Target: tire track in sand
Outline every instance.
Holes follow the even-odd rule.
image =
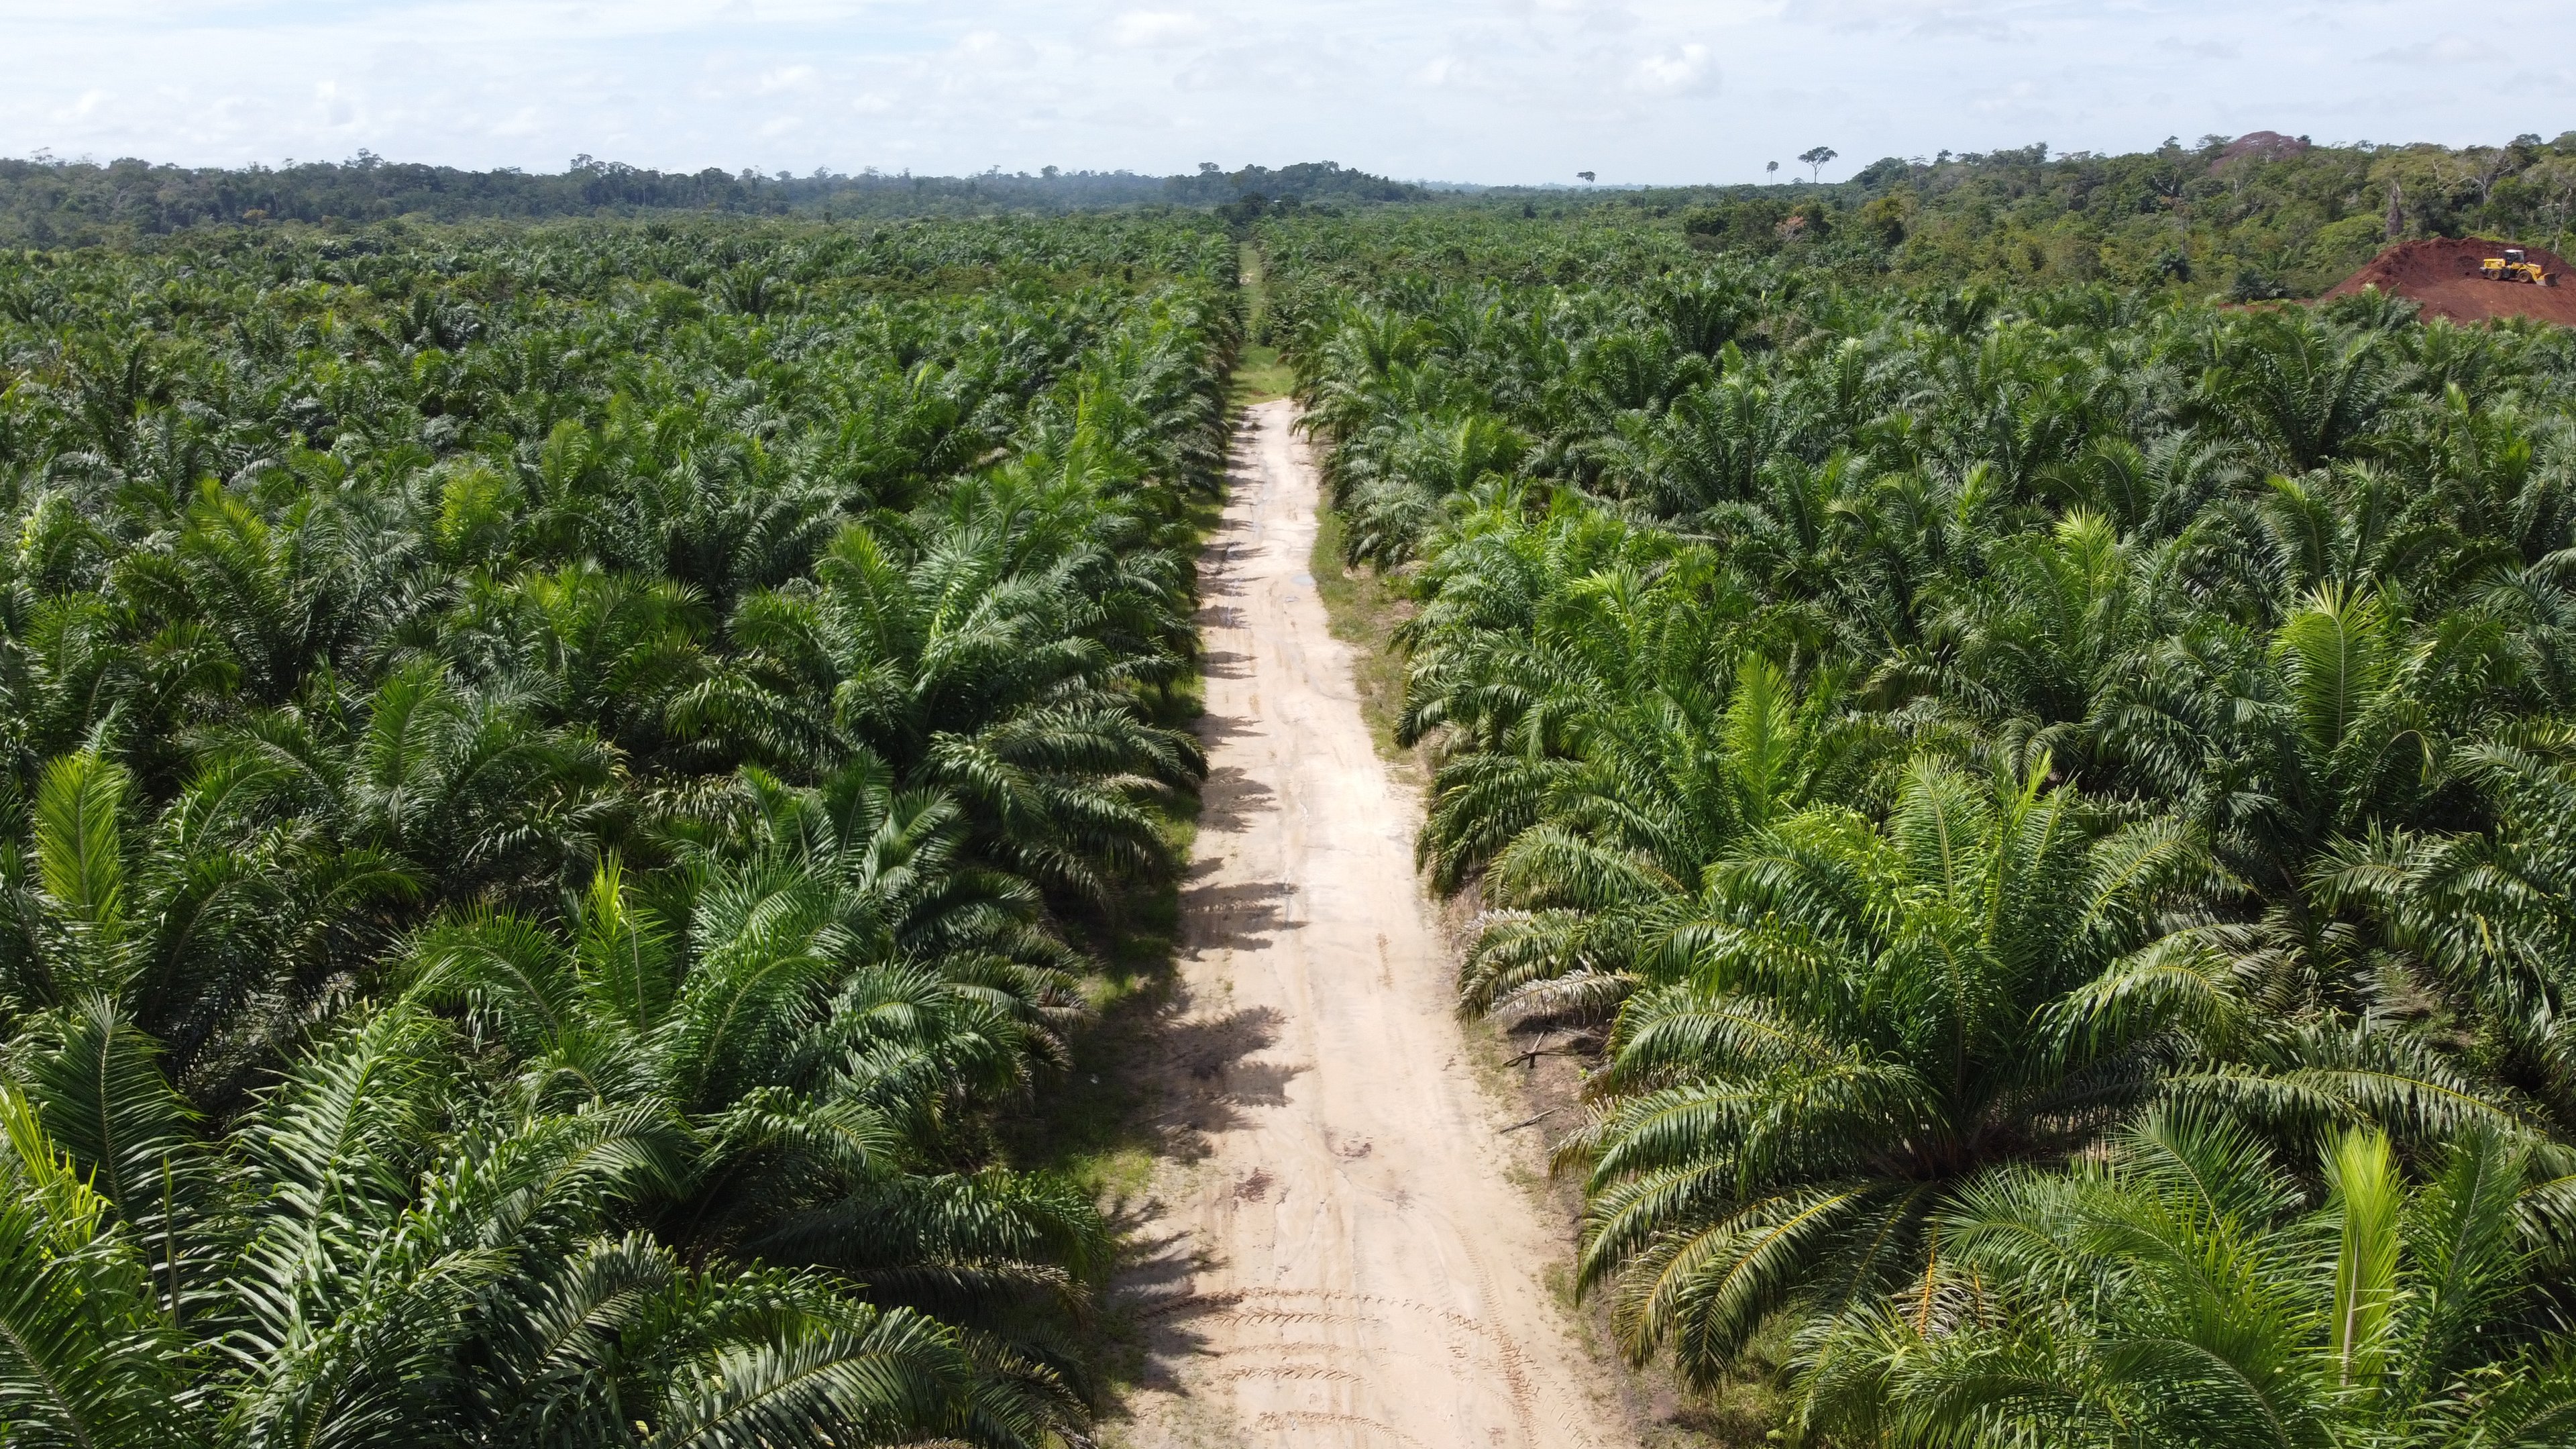
[[[1446,958],[1412,863],[1419,804],[1388,777],[1360,715],[1347,648],[1332,638],[1309,568],[1318,480],[1285,401],[1251,408],[1224,522],[1202,559],[1209,776],[1185,908],[1180,1010],[1166,1086],[1185,1150],[1165,1162],[1155,1185],[1161,1215],[1145,1227],[1158,1252],[1125,1286],[1150,1333],[1147,1379],[1111,1441],[1141,1448],[1367,1449],[1396,1445],[1460,1449],[1611,1449],[1627,1440],[1616,1399],[1538,1276],[1569,1249],[1505,1172],[1516,1145],[1467,1071]]]

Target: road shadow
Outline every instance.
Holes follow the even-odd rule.
[[[1184,953],[1195,955],[1213,951],[1243,951],[1266,945],[1279,932],[1298,929],[1301,923],[1288,918],[1285,904],[1294,893],[1294,886],[1284,881],[1204,883],[1185,886],[1181,894],[1184,925],[1182,941]]]
[[[1271,788],[1236,765],[1212,768],[1202,785],[1198,828],[1203,832],[1234,834],[1245,832],[1257,817],[1267,814],[1276,807],[1276,797]],[[1227,735],[1242,732],[1237,729],[1210,730],[1203,728],[1200,737],[1204,745],[1211,747]],[[1212,722],[1212,717],[1202,720],[1203,726]],[[1184,909],[1190,904],[1185,896]]]
[[[1199,576],[1199,595],[1200,599],[1240,597],[1245,591],[1247,580],[1231,566],[1236,545],[1231,541],[1209,546],[1203,553]]]
[[[1095,1191],[1120,1249],[1097,1315],[1106,1416],[1117,1419],[1129,1390],[1183,1391],[1176,1370],[1208,1349],[1207,1320],[1233,1304],[1193,1290],[1225,1267],[1190,1233],[1191,1205],[1163,1202],[1154,1189],[1189,1194],[1187,1167],[1210,1158],[1223,1134],[1245,1131],[1265,1111],[1282,1105],[1305,1066],[1271,1058],[1285,1025],[1277,1011],[1236,1007],[1220,988],[1202,985],[1196,999],[1180,963],[1206,952],[1259,949],[1302,924],[1291,917],[1291,883],[1220,881],[1221,862],[1199,858],[1161,888],[1157,957],[1131,956],[1116,991],[1102,995],[1096,1019],[1071,1041],[1071,1067],[1039,1087],[1020,1160],[1031,1165],[1065,1164]],[[1229,513],[1205,539],[1197,564],[1198,669],[1206,680],[1241,680],[1254,672],[1247,640],[1218,633],[1243,627],[1258,579],[1247,577],[1255,531],[1240,513]],[[1204,837],[1244,834],[1280,807],[1272,785],[1245,773],[1241,751],[1227,751],[1195,791],[1195,829]],[[1221,715],[1200,710],[1188,724],[1209,752],[1264,727],[1252,713]],[[1247,420],[1231,441],[1237,498],[1259,492],[1259,423]]]
[[[1207,1155],[1206,1137],[1243,1126],[1243,1109],[1284,1104],[1286,1085],[1305,1068],[1251,1059],[1274,1043],[1281,1020],[1277,1011],[1261,1006],[1204,1016],[1182,1015],[1171,1022],[1163,1036],[1167,1137],[1186,1161]]]
[[[1257,727],[1254,720],[1244,716],[1231,716],[1203,713],[1193,723],[1193,729],[1203,747],[1212,750],[1219,744],[1232,739],[1253,733]]]
[[[1252,663],[1250,655],[1230,650],[1203,650],[1200,656],[1201,672],[1210,678],[1242,678],[1251,676]]]
[[[1269,1007],[1197,1013],[1185,996],[1179,996],[1157,1036],[1159,1052],[1153,1067],[1162,1108],[1155,1121],[1159,1157],[1190,1164],[1212,1155],[1216,1136],[1248,1127],[1252,1110],[1285,1105],[1288,1087],[1307,1067],[1258,1057],[1275,1044],[1284,1021]],[[1123,1350],[1120,1377],[1134,1388],[1186,1393],[1177,1366],[1210,1350],[1200,1322],[1233,1306],[1231,1295],[1199,1295],[1192,1285],[1225,1265],[1181,1225],[1168,1203],[1149,1197],[1115,1205],[1110,1216],[1124,1248],[1108,1294],[1107,1317]]]
[[[1210,1354],[1210,1335],[1199,1328],[1201,1321],[1232,1306],[1228,1295],[1199,1294],[1193,1287],[1200,1275],[1221,1269],[1225,1265],[1198,1245],[1190,1233],[1164,1225],[1160,1220],[1165,1206],[1158,1200],[1147,1200],[1110,1219],[1126,1249],[1108,1303],[1108,1324],[1126,1349],[1121,1376],[1128,1388],[1182,1394],[1188,1392],[1177,1367],[1185,1361]]]
[[[1165,971],[1119,1002],[1072,1042],[1073,1066],[1041,1092],[1042,1107],[1021,1129],[1044,1141],[1023,1140],[1016,1158],[1027,1165],[1114,1160],[1129,1153],[1160,1163],[1191,1164],[1211,1156],[1218,1136],[1246,1128],[1254,1112],[1286,1103],[1289,1086],[1307,1067],[1263,1058],[1277,1043],[1283,1024],[1276,1010],[1197,1002],[1175,972]],[[1220,1266],[1197,1245],[1143,1178],[1101,1184],[1102,1209],[1119,1247],[1097,1318],[1099,1366],[1121,1396],[1131,1388],[1178,1390],[1173,1366],[1203,1352],[1205,1336],[1194,1325],[1228,1305],[1195,1297],[1191,1284]],[[1243,919],[1269,915],[1258,891],[1219,896],[1216,910]]]

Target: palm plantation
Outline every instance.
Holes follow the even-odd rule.
[[[1015,1167],[993,1143],[1059,1064],[1086,1011],[1079,981],[1109,910],[1170,878],[1164,818],[1202,768],[1165,708],[1192,655],[1186,512],[1219,463],[1233,255],[1220,230],[1188,219],[892,229],[591,227],[502,233],[436,248],[242,247],[12,261],[1,469],[13,528],[0,623],[0,916],[0,1129],[0,1439],[32,1445],[1073,1443],[1098,1399],[1097,1295],[1112,1254],[1098,1206],[1071,1180]],[[969,284],[922,290],[907,279],[944,267]],[[1062,284],[998,286],[1000,267]]]
[[[1787,1305],[1828,1318],[1879,1301],[1919,1276],[1936,1215],[2004,1164],[2061,1161],[2153,1090],[2155,1050],[2176,1016],[2224,1011],[2228,988],[2202,950],[2157,919],[2166,897],[2203,867],[2189,841],[2170,827],[2089,828],[2071,791],[2043,792],[2044,759],[2025,780],[1980,781],[1948,764],[1920,758],[1902,773],[1884,823],[1832,804],[1788,814],[1709,868],[1705,887],[1656,945],[1648,988],[1624,1003],[1596,1089],[1607,1108],[1559,1154],[1588,1168],[1592,1206],[1581,1280],[1620,1284],[1620,1325],[1632,1353],[1667,1343],[1686,1372],[1713,1377],[1769,1314]]]
[[[1472,906],[1460,1009],[1591,1049],[1585,1121],[1556,1138],[1556,1166],[1585,1189],[1578,1277],[1628,1354],[1708,1390],[1767,1384],[1783,1435],[1836,1445],[2560,1443],[2567,1431],[2569,1116],[2563,842],[2569,795],[2562,630],[2576,352],[2547,327],[2454,328],[2375,297],[2250,314],[2109,289],[1904,289],[1791,258],[1695,257],[1658,230],[1459,210],[1264,223],[1275,332],[1288,333],[1353,566],[1377,569],[1411,597],[1402,734],[1432,770],[1421,852],[1432,886]],[[1470,263],[1425,277],[1407,259],[1446,253]]]
[[[2576,350],[2563,330],[2426,324],[2390,298],[2238,311],[2179,286],[1936,284],[1830,200],[1754,237],[1613,199],[1546,216],[1516,203],[839,224],[702,220],[367,232],[207,231],[123,247],[0,256],[0,1026],[0,1440],[31,1445],[1086,1445],[1119,1386],[1115,1229],[1084,1185],[1021,1150],[1089,1027],[1102,951],[1178,877],[1171,840],[1207,767],[1191,731],[1197,525],[1226,465],[1226,377],[1248,316],[1292,363],[1348,562],[1405,596],[1399,741],[1426,764],[1425,881],[1469,918],[1458,1007],[1584,1051],[1581,1118],[1551,1127],[1555,1168],[1584,1194],[1574,1281],[1629,1357],[1711,1394],[1757,1383],[1783,1439],[1824,1445],[2561,1445],[2576,1431],[2576,1052],[2564,1021],[2576,999]],[[1254,312],[1236,281],[1248,239],[1268,289]]]
[[[2528,1152],[2485,1133],[2465,1135],[2410,1185],[2384,1135],[2358,1128],[2331,1138],[2315,1166],[2314,1195],[2245,1130],[2188,1113],[2154,1113],[2116,1135],[2106,1152],[2067,1172],[2002,1174],[1940,1222],[1950,1262],[1902,1302],[1844,1328],[1815,1351],[1810,1423],[1836,1438],[1966,1444],[2037,1429],[2053,1444],[2291,1445],[2308,1444],[2540,1445],[2563,1442],[2576,1425],[2576,1368],[2548,1304],[2554,1252],[2534,1227],[2534,1165]]]

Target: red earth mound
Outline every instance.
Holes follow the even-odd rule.
[[[2576,327],[2576,279],[2563,259],[2544,249],[2524,247],[2528,260],[2539,264],[2557,285],[2540,287],[2528,283],[2491,281],[2477,274],[2478,264],[2485,258],[2501,256],[2506,243],[2491,240],[2430,238],[2393,245],[2324,295],[2330,297],[2351,294],[2373,285],[2385,293],[2419,301],[2427,318],[2438,316],[2466,323],[2511,316],[2529,317]]]

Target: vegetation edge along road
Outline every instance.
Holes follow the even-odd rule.
[[[2570,1146],[2562,1040],[2533,1010],[2564,992],[2567,787],[2555,600],[2575,435],[2569,333],[2525,324],[2462,329],[2383,295],[2256,313],[2095,288],[2009,292],[1853,288],[1769,258],[1675,266],[1649,239],[1497,217],[1420,212],[1262,222],[1274,312],[1322,439],[1346,552],[1410,596],[1397,743],[1425,749],[1432,774],[1423,860],[1477,915],[1459,999],[1521,1031],[1593,1041],[1584,1113],[1555,1155],[1588,1198],[1579,1284],[1608,1302],[1625,1350],[1710,1393],[1749,1379],[1780,1402],[1776,1432],[1836,1442],[2196,1443],[2282,1421],[2412,1443],[2549,1442],[2576,1401],[2565,1341]],[[1491,268],[1425,279],[1409,259],[1449,249]],[[1562,283],[1508,260],[1538,246],[1567,250]],[[2242,1266],[2209,1283],[2157,1267],[2216,1255]],[[2333,1229],[2345,1278],[2295,1246]],[[2438,1305],[2473,1278],[2478,1329]],[[2132,1352],[2148,1341],[2191,1344],[2188,1361]]]
[[[1252,408],[1223,529],[1209,543],[1203,575],[1209,776],[1184,913],[1180,990],[1162,1074],[1173,1138],[1155,1185],[1160,1213],[1139,1226],[1157,1253],[1130,1273],[1129,1293],[1153,1327],[1146,1386],[1117,1442],[1145,1447],[1210,1443],[1467,1442],[1530,1446],[1621,1442],[1618,1410],[1544,1283],[1562,1242],[1508,1173],[1504,1115],[1477,1087],[1450,995],[1448,953],[1409,863],[1417,806],[1377,755],[1350,688],[1350,652],[1332,638],[1308,562],[1316,529],[1317,482],[1285,399]]]
[[[1071,1442],[1104,1392],[1096,1304],[1115,1238],[1082,1183],[1028,1167],[1021,1125],[1091,1012],[1083,988],[1128,903],[1170,890],[1170,826],[1203,766],[1166,707],[1187,708],[1193,510],[1223,468],[1223,373],[1236,341],[1233,242],[1205,217],[849,229],[724,223],[392,234],[357,248],[325,236],[217,235],[160,247],[0,258],[0,478],[16,548],[0,560],[0,1034],[0,1314],[0,1434],[14,1444]]]

